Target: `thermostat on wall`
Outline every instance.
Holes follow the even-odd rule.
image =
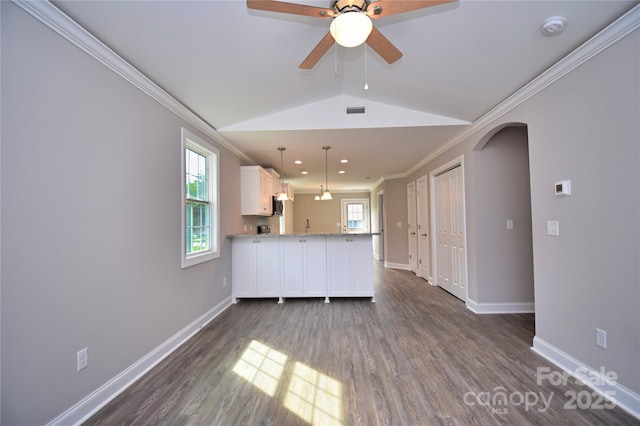
[[[570,195],[571,193],[571,181],[569,180],[563,180],[565,181],[560,181],[555,183],[555,195],[558,196],[563,196]]]

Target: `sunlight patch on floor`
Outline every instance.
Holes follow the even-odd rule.
[[[280,352],[276,351],[265,345],[254,340],[252,341],[234,367],[233,371],[246,380],[268,395],[273,397],[276,391],[281,376],[288,357]]]
[[[284,406],[308,423],[315,425],[342,425],[342,384],[338,381],[327,376],[300,362],[296,362],[293,371],[290,383],[284,401]]]

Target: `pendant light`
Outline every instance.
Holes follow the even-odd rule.
[[[321,200],[321,196],[323,195],[323,185],[320,185],[320,191],[319,195],[316,195],[314,199],[314,200],[319,201],[317,200]]]
[[[329,190],[328,183],[328,150],[332,147],[328,146],[323,146],[322,149],[325,150],[325,189],[323,193],[322,192],[321,200],[332,200],[332,196]]]
[[[287,149],[284,147],[280,147],[276,148],[280,151],[281,157],[281,191],[278,195],[276,200],[283,201],[287,201],[289,200],[286,190],[285,192],[284,179],[284,169],[283,152]]]

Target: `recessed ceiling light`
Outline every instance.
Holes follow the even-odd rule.
[[[343,159],[339,161],[342,163],[348,163],[348,160],[347,159]]]
[[[307,175],[308,173],[308,171],[304,170],[302,170],[301,173],[303,175]]]
[[[337,173],[341,174],[345,174],[346,172],[343,170],[341,170]]]
[[[554,36],[558,35],[563,32],[567,22],[565,18],[560,16],[555,16],[547,19],[543,22],[541,29],[542,33],[547,36]]]
[[[300,165],[298,164],[302,164],[302,161],[300,160],[295,160],[294,163]]]

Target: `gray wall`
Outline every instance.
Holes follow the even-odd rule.
[[[638,122],[640,115],[640,32],[637,30],[542,92],[511,114],[518,121],[525,121],[529,126],[536,316],[536,335],[597,370],[601,365],[618,373],[620,384],[640,393],[640,247],[640,128]],[[555,198],[553,190],[555,181],[571,178],[573,195],[565,198]],[[608,331],[608,347],[605,351],[595,345],[595,327]],[[546,220],[559,220],[560,237],[551,237],[546,235]]]
[[[530,192],[527,130],[524,126],[515,127],[511,126],[496,133],[480,151],[474,151],[471,155],[475,165],[473,178],[475,187],[474,195],[476,200],[475,207],[476,253],[477,303],[530,303],[534,302],[533,259],[533,250],[531,228],[531,196]],[[506,220],[513,220],[513,230],[506,229]]]
[[[45,424],[108,381],[209,310],[230,296],[230,286],[222,286],[223,277],[231,278],[230,242],[223,238],[220,259],[181,270],[180,128],[187,124],[84,53],[10,3],[2,1],[2,88],[1,111],[2,128],[1,299],[2,424]],[[241,232],[239,176],[239,159],[221,147],[221,230],[223,235]],[[76,373],[76,350],[89,348],[89,367]]]

